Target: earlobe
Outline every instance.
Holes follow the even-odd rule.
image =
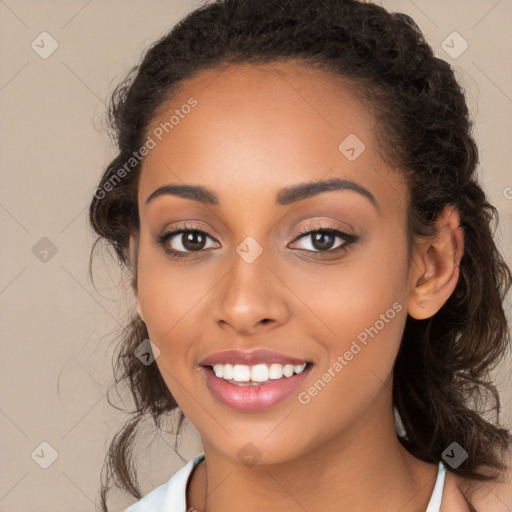
[[[414,284],[409,296],[408,312],[411,317],[418,319],[425,319],[434,315],[444,304],[455,290],[459,277],[459,268],[464,248],[464,233],[460,224],[458,212],[454,206],[447,206],[436,221],[438,233],[427,240],[420,242],[416,255],[417,263],[413,277]]]

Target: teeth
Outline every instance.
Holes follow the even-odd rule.
[[[307,362],[300,365],[285,364],[285,365],[274,363],[269,366],[265,364],[259,364],[252,366],[245,365],[217,364],[213,366],[213,370],[216,376],[228,380],[233,380],[237,382],[265,382],[270,379],[273,380],[280,379],[283,377],[291,377],[294,373],[299,374],[305,369]]]
[[[223,378],[227,380],[233,379],[234,371],[233,367],[231,364],[227,364],[225,365],[224,365],[222,378]]]
[[[233,378],[233,380],[240,382],[247,382],[251,380],[251,369],[249,366],[243,365],[234,365]]]
[[[294,371],[294,366],[292,365],[285,365],[283,369],[283,373],[286,377],[290,377],[293,375]]]
[[[268,368],[266,364],[259,364],[250,368],[250,372],[251,380],[257,382],[263,382],[269,379],[269,372]]]

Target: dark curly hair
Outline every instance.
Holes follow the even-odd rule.
[[[402,174],[410,192],[408,208],[408,254],[419,237],[434,235],[437,216],[448,204],[456,207],[465,236],[465,246],[458,283],[452,295],[435,315],[423,321],[408,316],[394,370],[393,401],[406,433],[398,438],[410,453],[424,461],[438,463],[444,450],[456,439],[466,450],[469,458],[452,473],[479,480],[491,480],[507,468],[504,455],[512,443],[511,433],[499,424],[500,400],[489,374],[510,348],[510,335],[502,303],[512,281],[512,274],[492,239],[499,216],[476,180],[478,153],[464,94],[449,64],[435,55],[415,22],[407,15],[389,12],[374,3],[348,0],[217,0],[206,3],[189,14],[147,50],[139,66],[135,66],[114,91],[108,116],[119,151],[105,170],[90,205],[89,220],[98,236],[90,256],[101,239],[114,248],[121,267],[130,267],[129,236],[139,230],[137,194],[140,163],[113,184],[117,172],[143,144],[151,121],[184,81],[200,71],[240,63],[256,64],[291,61],[341,77],[375,117],[379,152],[383,160]],[[131,418],[112,440],[102,473],[102,511],[107,512],[106,498],[112,482],[138,499],[141,495],[131,454],[140,422],[150,415],[159,429],[166,413],[179,409],[178,434],[184,417],[155,364],[142,366],[133,351],[148,335],[145,324],[136,315],[122,332],[119,353],[115,354],[115,384],[127,383],[136,405]],[[486,418],[482,396],[494,398],[495,423]]]

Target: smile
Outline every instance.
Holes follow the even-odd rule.
[[[306,368],[307,362],[300,365],[284,364],[286,365],[276,363],[269,365],[262,363],[253,366],[238,364],[234,365],[230,364],[217,364],[213,365],[213,371],[217,377],[236,384],[244,385],[256,385],[285,377],[287,378],[291,377],[295,374],[299,374]]]
[[[271,408],[282,402],[299,389],[311,371],[313,363],[306,363],[295,365],[274,363],[270,365],[260,363],[253,366],[245,365],[217,364],[213,366],[201,366],[202,374],[207,388],[217,401],[231,409],[243,412],[255,412]]]

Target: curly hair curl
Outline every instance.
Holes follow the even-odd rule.
[[[408,316],[394,370],[393,401],[406,433],[398,438],[410,453],[429,463],[440,462],[442,451],[456,439],[466,450],[469,458],[452,473],[479,480],[490,480],[506,469],[504,454],[512,444],[511,432],[499,425],[500,400],[489,374],[511,346],[503,302],[512,282],[512,273],[492,240],[499,213],[488,201],[477,180],[478,153],[464,94],[449,64],[436,56],[413,19],[401,13],[391,13],[372,3],[353,0],[213,0],[190,13],[148,49],[140,62],[114,90],[108,114],[119,152],[105,170],[90,205],[89,220],[98,237],[92,251],[101,239],[112,245],[122,267],[129,265],[129,235],[139,229],[137,198],[140,163],[112,188],[105,185],[142,144],[151,121],[182,83],[202,70],[215,69],[238,63],[268,63],[291,60],[344,79],[377,119],[377,146],[384,161],[402,174],[409,188],[408,223],[409,255],[417,238],[434,235],[437,216],[448,204],[456,207],[465,236],[465,249],[460,265],[460,277],[452,295],[435,315],[423,321]],[[115,384],[127,383],[136,405],[131,418],[112,440],[105,462],[101,490],[102,510],[107,512],[106,498],[112,482],[138,499],[141,495],[131,455],[139,423],[149,415],[159,429],[162,417],[179,407],[168,389],[156,365],[143,366],[134,354],[134,348],[149,335],[143,322],[136,315],[122,332],[119,354],[115,354]],[[495,424],[486,418],[477,398],[483,395],[494,398]],[[185,415],[180,411],[178,434]]]

